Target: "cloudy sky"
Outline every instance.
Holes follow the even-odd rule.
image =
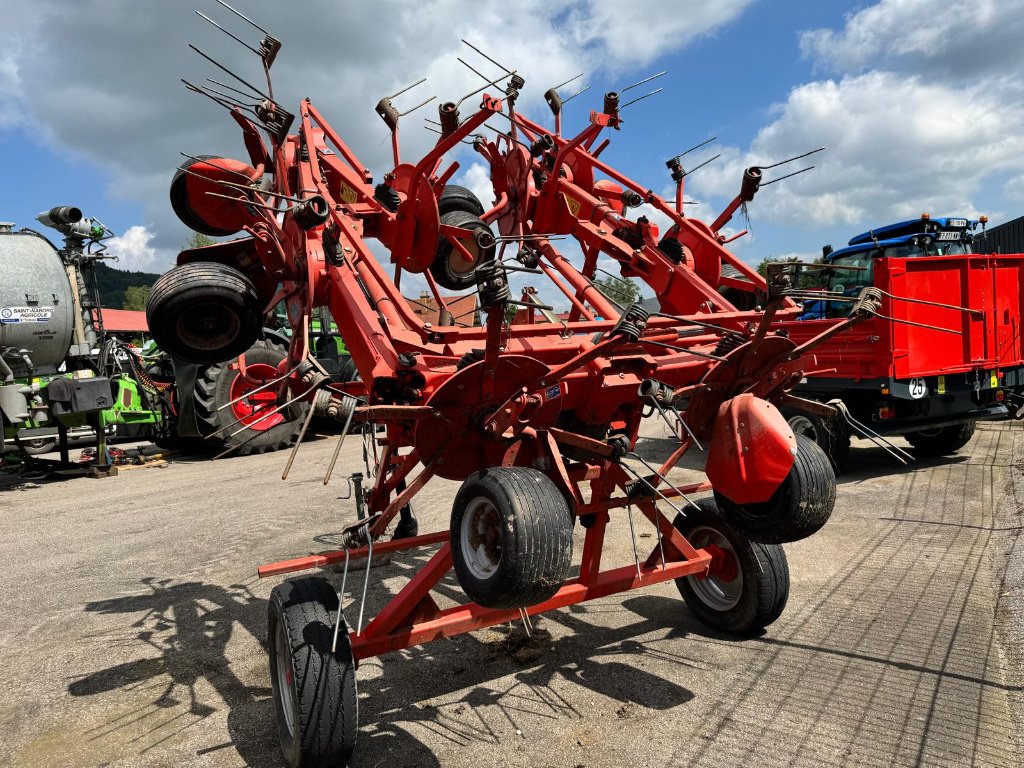
[[[1024,0],[884,0],[880,2],[756,0],[598,2],[581,0],[462,1],[316,0],[276,3],[236,0],[235,5],[284,41],[273,73],[277,98],[292,109],[309,95],[378,178],[391,167],[388,133],[372,109],[379,98],[425,76],[428,82],[397,102],[403,108],[436,93],[440,100],[456,99],[481,83],[455,60],[460,56],[487,72],[497,71],[459,42],[464,37],[523,74],[527,81],[521,108],[536,119],[550,121],[541,93],[582,70],[591,89],[567,106],[565,133],[577,131],[603,94],[663,69],[662,93],[630,108],[604,159],[656,191],[670,188],[663,160],[713,135],[718,141],[688,158],[690,167],[720,152],[722,157],[689,178],[688,197],[701,203],[689,212],[713,217],[738,190],[743,166],[771,162],[823,145],[813,171],[762,190],[750,208],[750,234],[734,246],[751,263],[769,255],[815,255],[824,243],[841,244],[860,231],[923,212],[963,215],[987,213],[996,224],[1024,213]],[[222,78],[186,47],[191,41],[258,83],[260,72],[254,57],[194,15],[196,7],[254,42],[259,36],[211,0],[0,0],[0,145],[7,180],[0,190],[0,219],[31,226],[39,209],[74,203],[121,235],[112,245],[122,268],[163,271],[190,235],[170,211],[166,190],[181,152],[244,155],[236,126],[218,106],[184,90],[178,79]],[[405,156],[418,156],[437,137],[421,127],[433,104],[402,122]],[[483,189],[486,176],[469,149],[457,155],[462,183]]]

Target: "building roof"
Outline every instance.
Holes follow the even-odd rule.
[[[116,333],[134,332],[141,333],[149,333],[145,312],[102,308],[102,314],[103,324],[106,331]]]
[[[468,295],[458,296],[441,296],[442,300],[453,316],[455,323],[468,326],[478,325],[479,312],[473,312],[478,308],[476,292]],[[430,323],[435,326],[441,325],[439,318],[440,310],[431,294],[424,292],[415,298],[407,296],[404,297],[415,314],[421,318],[424,323]]]

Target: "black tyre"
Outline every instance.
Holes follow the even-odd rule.
[[[329,582],[316,576],[285,581],[274,588],[269,601],[268,630],[268,647],[273,696],[281,749],[289,768],[333,768],[346,765],[355,747],[358,728],[358,703],[354,661],[344,618],[339,628],[335,653],[330,653],[338,604],[337,594]]]
[[[462,186],[449,184],[444,187],[438,203],[439,212],[442,216],[453,211],[462,211],[470,213],[478,217],[483,215],[485,211],[483,204],[472,191]]]
[[[147,305],[147,321],[154,340],[167,354],[182,361],[200,364],[218,363],[236,357],[250,347],[258,338],[262,327],[262,306],[252,282],[237,269],[214,262],[194,262],[174,267],[155,281]]]
[[[801,540],[819,530],[828,520],[833,510],[836,496],[836,483],[835,474],[829,459],[813,440],[803,435],[796,435],[797,450],[793,466],[784,481],[767,502],[739,505],[715,490],[715,497],[722,515],[729,523],[753,541],[768,544],[776,544]]]
[[[56,439],[45,437],[44,438],[26,439],[20,440],[18,444],[24,453],[30,455],[41,455],[53,451],[57,444]]]
[[[553,481],[536,469],[520,467],[498,467],[475,473],[463,483],[454,501],[450,529],[453,565],[458,581],[468,596],[482,606],[492,608],[527,607],[547,600],[558,591],[567,576],[571,561],[573,520],[566,500]]]
[[[493,260],[495,255],[495,242],[490,227],[475,214],[460,210],[455,210],[441,216],[441,223],[470,230],[473,236],[460,241],[475,260],[469,262],[450,240],[443,235],[439,238],[438,247],[433,261],[430,266],[431,274],[438,283],[449,290],[464,290],[476,286],[475,274],[477,266],[484,261]]]
[[[286,356],[285,350],[268,341],[259,341],[245,352],[247,375],[255,384],[242,377],[239,370],[224,362],[198,369],[193,398],[197,425],[203,436],[217,434],[205,442],[208,446],[218,452],[231,448],[239,455],[257,454],[293,446],[309,405],[303,402],[294,404],[280,414],[270,414],[276,404],[270,398],[271,390],[267,389],[233,403],[235,399],[254,391],[261,383],[277,377],[278,367]],[[238,434],[232,434],[244,427]]]
[[[186,226],[195,231],[211,236],[218,237],[233,234],[239,230],[225,229],[208,224],[191,205],[188,194],[188,186],[189,176],[186,172],[191,166],[202,160],[217,159],[214,155],[200,155],[195,159],[189,158],[174,174],[170,188],[170,200],[172,208],[178,217]]]
[[[789,591],[789,573],[787,560],[781,545],[751,542],[722,518],[713,499],[697,500],[698,510],[688,507],[685,516],[678,514],[673,524],[695,547],[707,549],[713,556],[711,572],[703,578],[693,576],[677,579],[676,584],[689,609],[705,624],[721,631],[734,634],[749,634],[758,632],[779,618],[787,602]]]
[[[839,472],[848,460],[851,444],[851,436],[845,421],[838,417],[829,419],[805,412],[784,408],[783,413],[795,435],[803,435],[814,441],[828,457],[834,469]]]
[[[961,424],[909,433],[904,436],[919,455],[926,456],[938,456],[951,455],[956,453],[971,440],[975,432],[976,423],[972,421]]]

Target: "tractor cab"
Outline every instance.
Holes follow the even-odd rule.
[[[873,286],[873,267],[875,259],[952,256],[972,254],[973,231],[988,220],[985,216],[977,220],[951,217],[932,218],[927,214],[922,214],[921,218],[896,223],[860,234],[850,240],[847,247],[834,251],[827,245],[824,249],[823,263],[833,268],[826,271],[827,283],[822,289],[836,298],[806,301],[801,319],[843,318],[849,314],[853,302],[845,300],[855,298],[864,287]]]

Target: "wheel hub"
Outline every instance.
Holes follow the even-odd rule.
[[[278,376],[277,367],[263,363],[257,363],[247,366],[245,376],[238,372],[232,382],[230,389],[230,398],[233,402],[232,411],[235,418],[240,424],[258,432],[269,430],[285,421],[285,416],[280,413],[269,415],[277,401],[277,395],[271,390],[253,391]]]

